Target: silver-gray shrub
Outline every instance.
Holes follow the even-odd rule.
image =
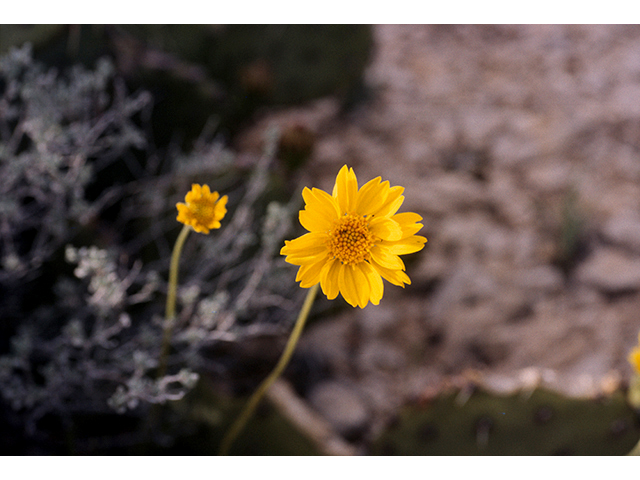
[[[74,228],[88,221],[96,209],[85,201],[85,187],[104,166],[132,147],[142,148],[145,144],[144,134],[131,120],[132,116],[151,106],[151,97],[144,92],[134,96],[127,95],[121,82],[114,82],[114,68],[108,60],[101,60],[93,71],[77,66],[64,77],[54,69],[47,70],[32,60],[29,45],[15,49],[0,60],[0,76],[3,86],[0,102],[0,252],[0,281],[4,283],[27,280],[38,274],[41,265],[72,236]],[[114,95],[107,94],[107,89],[113,83]]]
[[[48,414],[72,421],[76,414],[128,412],[143,419],[150,404],[182,398],[198,381],[198,372],[221,369],[201,354],[202,348],[221,342],[237,342],[250,336],[285,332],[295,310],[293,272],[277,254],[299,200],[284,204],[266,201],[278,132],[268,134],[264,156],[247,161],[252,167],[235,169],[235,156],[214,139],[203,136],[188,153],[175,150],[161,158],[152,158],[145,164],[131,165],[135,180],[107,186],[90,202],[85,191],[107,165],[123,158],[132,163],[132,150],[157,157],[139,120],[149,114],[153,99],[146,91],[130,95],[108,59],[99,61],[93,70],[77,67],[63,73],[34,62],[28,45],[0,58],[0,279],[0,316],[10,324],[7,346],[0,353],[0,398],[20,416],[28,435],[42,434],[39,421]],[[160,348],[167,273],[172,244],[179,229],[175,207],[193,183],[206,183],[230,197],[229,210],[220,229],[207,236],[192,233],[184,249],[180,269],[177,318],[167,376],[154,377]],[[57,272],[41,302],[14,301],[47,270]],[[119,202],[118,216],[109,227],[116,232],[128,232],[132,235],[107,235],[94,225],[104,208]],[[150,250],[156,253],[142,263]]]

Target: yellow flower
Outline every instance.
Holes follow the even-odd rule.
[[[413,253],[422,249],[427,238],[416,235],[423,225],[418,222],[423,219],[416,213],[396,213],[403,202],[403,187],[390,187],[388,181],[382,182],[379,176],[359,188],[354,170],[344,165],[339,172],[331,195],[317,188],[309,189],[305,187],[302,193],[306,208],[299,213],[300,224],[310,232],[290,241],[286,241],[280,253],[287,256],[286,262],[300,266],[296,279],[304,289],[319,283],[323,292],[330,299],[335,299],[339,292],[349,304],[363,308],[370,302],[377,305],[383,295],[383,278],[395,285],[411,284],[399,255]]]
[[[635,370],[637,374],[640,374],[640,335],[639,333],[638,340],[638,346],[635,347],[631,352],[628,357],[628,360]]]
[[[220,198],[218,191],[211,192],[208,185],[192,184],[192,189],[186,195],[185,200],[186,204],[182,203],[177,203],[178,215],[177,220],[185,225],[189,225],[197,232],[208,234],[210,230],[220,228],[220,222],[227,212],[226,205],[228,198],[226,195]]]

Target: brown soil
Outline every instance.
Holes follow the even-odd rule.
[[[326,98],[306,108],[267,114],[254,133],[275,122],[283,126],[301,124],[316,134],[314,152],[303,173],[306,185],[330,190],[338,169],[345,163],[354,168],[361,184],[376,176],[405,187],[404,211],[415,211],[424,217],[423,233],[429,240],[423,252],[407,257],[407,272],[413,283],[402,290],[387,283],[381,305],[350,309],[307,328],[299,349],[325,361],[331,376],[309,392],[307,400],[341,433],[355,435],[362,425],[375,430],[404,402],[433,392],[446,382],[471,376],[502,392],[542,383],[575,396],[592,395],[617,386],[632,374],[626,359],[640,328],[640,161],[640,28],[615,26],[464,26],[375,26],[376,50],[365,79],[372,99],[343,116],[335,100]]]

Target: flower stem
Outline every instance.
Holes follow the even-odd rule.
[[[235,421],[223,439],[221,445],[219,455],[228,455],[230,448],[237,437],[244,428],[251,417],[260,401],[268,389],[281,374],[286,367],[294,351],[307,319],[317,292],[319,285],[318,283],[310,288],[308,292],[295,324],[284,350],[277,364],[268,377],[264,380],[253,394],[245,406],[240,415]]]
[[[170,266],[169,281],[166,305],[164,327],[163,337],[158,369],[157,378],[161,378],[166,373],[167,365],[167,359],[170,347],[171,336],[175,322],[175,309],[179,261],[180,255],[184,244],[191,227],[187,225],[184,225],[177,239],[173,249]]]

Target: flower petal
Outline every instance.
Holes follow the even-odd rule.
[[[404,284],[411,284],[410,278],[408,276],[404,271],[400,270],[394,270],[388,269],[378,264],[377,264],[374,259],[371,263],[373,268],[386,280],[395,285],[400,286],[404,288]]]
[[[424,237],[415,235],[395,242],[382,242],[381,246],[385,247],[389,253],[396,255],[403,255],[417,252],[423,249],[424,245],[428,240]]]
[[[392,216],[391,218],[398,223],[401,227],[403,231],[402,238],[406,238],[418,232],[424,225],[418,222],[422,221],[422,217],[416,213],[410,212],[404,212]]]
[[[325,243],[327,236],[325,233],[317,232],[311,232],[290,241],[285,241],[285,246],[280,249],[280,254],[287,256],[285,260],[289,263],[296,265],[304,265],[316,262],[328,255],[329,253]]]
[[[360,308],[364,308],[368,304],[370,297],[371,290],[370,289],[370,285],[368,280],[362,269],[359,269],[357,265],[353,265],[348,269],[351,276],[351,280],[354,286],[357,300],[357,303]]]
[[[321,246],[325,246],[326,239],[328,238],[326,233],[322,232],[309,232],[295,239],[285,241],[285,246],[281,248],[280,254],[283,255],[300,254],[300,253],[304,254],[308,249],[318,248]]]
[[[311,232],[325,232],[331,229],[332,223],[327,220],[322,216],[311,210],[307,209],[299,211],[299,220],[301,225],[307,230]]]
[[[381,177],[377,177],[364,184],[357,193],[355,204],[353,209],[355,213],[365,216],[370,214],[380,209],[384,203],[387,197],[389,189],[389,182],[387,181],[381,183]]]
[[[400,240],[403,235],[402,227],[394,220],[388,217],[374,217],[369,223],[369,228],[372,234],[383,240],[392,241]]]
[[[388,247],[380,245],[374,245],[371,249],[371,258],[379,265],[385,268],[392,270],[404,270],[405,268],[404,264],[400,258],[396,255],[391,253],[388,248]]]
[[[383,296],[384,286],[380,274],[376,271],[372,265],[366,262],[362,262],[355,267],[361,269],[363,273],[366,277],[369,283],[370,289],[370,300],[374,305],[378,305]]]
[[[404,187],[396,186],[390,188],[388,195],[384,203],[381,208],[374,212],[371,213],[377,216],[390,216],[396,213],[402,204],[404,200],[404,196],[401,195],[404,191]]]
[[[294,254],[290,254],[286,257],[285,262],[295,265],[306,265],[318,262],[323,260],[330,254],[326,248],[315,248],[313,249],[308,249],[308,251],[301,251]]]
[[[316,188],[310,189],[305,187],[302,192],[303,198],[305,201],[305,211],[308,211],[310,216],[315,216],[320,217],[317,221],[327,222],[328,226],[322,230],[330,228],[333,221],[340,217],[341,213],[335,198],[322,190]]]
[[[296,281],[299,281],[302,288],[308,288],[320,282],[320,275],[321,271],[325,264],[324,260],[311,264],[306,265],[302,265],[299,270],[296,277]]]
[[[345,265],[341,264],[338,272],[339,288],[340,292],[347,303],[348,303],[354,307],[358,305],[359,299],[353,274],[353,267],[349,265]]]
[[[324,294],[331,300],[336,298],[339,292],[339,284],[338,275],[341,262],[336,259],[330,259],[325,264],[322,269],[320,276],[321,276],[321,287]]]
[[[340,214],[350,213],[350,212],[354,205],[356,195],[358,190],[357,179],[353,169],[344,165],[339,172],[337,176],[332,195],[337,201],[340,208]]]

